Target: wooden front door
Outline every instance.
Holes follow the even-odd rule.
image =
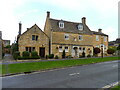
[[[43,59],[45,56],[45,47],[40,47],[39,50],[39,54]]]

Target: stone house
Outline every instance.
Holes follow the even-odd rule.
[[[27,29],[22,35],[21,32],[21,28],[22,24],[20,22],[19,25],[19,33],[17,41],[18,41],[19,49],[20,53],[22,54],[23,51],[30,51],[28,52],[34,51],[34,50],[38,52],[38,53],[41,57],[45,57],[45,55],[47,55],[52,54],[57,55],[60,57],[62,57],[63,50],[65,50],[66,54],[66,56],[76,57],[80,57],[81,56],[83,52],[85,52],[85,56],[91,55],[92,57],[93,53],[93,49],[96,47],[100,48],[104,55],[105,55],[108,48],[108,35],[104,34],[102,31],[102,29],[98,29],[98,32],[93,31],[87,26],[86,22],[86,18],[84,17],[82,18],[81,22],[74,22],[63,20],[52,19],[50,16],[50,12],[47,12],[46,23],[45,21],[44,31],[41,30],[36,24],[31,27],[32,28],[27,28]],[[98,55],[101,56],[101,53]]]
[[[105,54],[108,47],[108,35],[107,35],[103,33],[102,34],[102,29],[98,29],[98,32],[92,31],[90,29],[87,25],[86,23],[86,19],[84,16],[82,19],[82,23],[78,22],[73,22],[64,20],[60,19],[62,20],[52,19],[50,16],[50,12],[47,12],[47,15],[45,24],[44,31],[50,39],[50,51],[48,51],[52,54],[57,55],[60,57],[62,56],[62,53],[64,49],[66,53],[66,56],[78,57],[82,55],[82,52],[85,52],[86,57],[88,55],[93,55],[93,48],[98,47],[102,50],[104,55]],[[100,53],[99,56],[101,55]]]
[[[37,51],[38,53],[38,55],[42,56],[40,57],[45,57],[45,55],[49,55],[49,38],[48,37],[36,24],[31,27],[32,28],[27,28],[27,29],[22,35],[21,32],[21,25],[23,24],[19,23],[19,31],[18,40],[18,44],[20,53],[21,55],[23,51],[29,51],[29,52],[33,51]]]

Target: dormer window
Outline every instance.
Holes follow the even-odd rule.
[[[78,30],[83,30],[83,25],[81,24],[78,25]]]
[[[62,19],[59,23],[59,28],[64,28],[64,23]]]

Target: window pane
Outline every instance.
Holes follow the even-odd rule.
[[[65,34],[65,40],[69,40],[69,34]]]
[[[28,47],[26,47],[26,51],[28,51]]]
[[[62,46],[59,47],[59,52],[62,52]]]
[[[35,40],[35,35],[32,35],[32,40]]]
[[[31,47],[29,47],[29,52],[31,52]]]
[[[36,42],[38,40],[38,36],[36,36]]]
[[[79,38],[79,40],[82,40],[82,35],[80,35]]]
[[[68,52],[68,47],[65,47],[65,52]]]
[[[35,47],[34,46],[32,50],[35,51]]]
[[[85,48],[82,49],[85,50]]]
[[[97,34],[96,39],[96,41],[99,41],[99,36]]]

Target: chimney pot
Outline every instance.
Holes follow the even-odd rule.
[[[51,12],[47,11],[47,18],[50,18],[50,13]]]
[[[86,24],[86,17],[83,17],[82,19],[82,23],[85,24]]]
[[[98,29],[98,32],[102,33],[102,29]]]
[[[21,35],[21,31],[22,27],[21,21],[20,20],[19,27],[19,35]]]

